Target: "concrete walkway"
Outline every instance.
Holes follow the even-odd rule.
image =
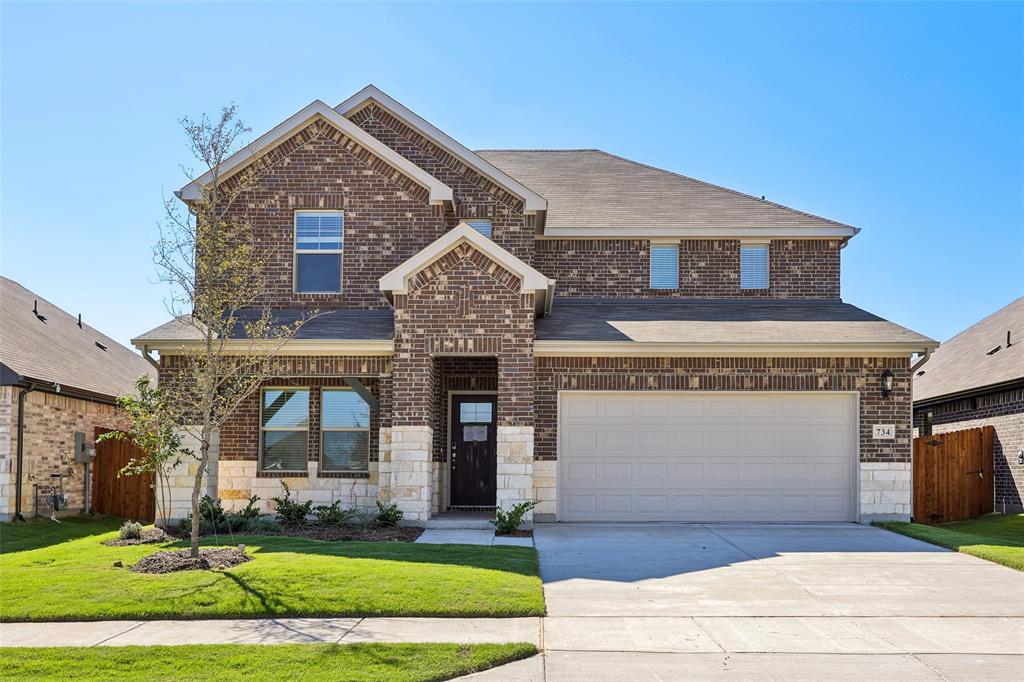
[[[416,540],[417,543],[441,544],[501,545],[533,547],[534,543],[533,537],[518,537],[496,536],[493,529],[431,529],[427,528]]]
[[[0,647],[108,646],[204,644],[379,643],[423,642],[486,643],[525,642],[540,646],[540,618],[288,618],[272,619],[72,622],[60,623],[0,623]]]

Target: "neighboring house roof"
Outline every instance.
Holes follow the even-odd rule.
[[[556,298],[550,316],[536,321],[536,350],[568,350],[575,342],[581,349],[596,348],[587,344],[606,344],[610,351],[633,345],[667,348],[691,345],[706,347],[716,352],[728,351],[728,347],[762,347],[773,352],[785,352],[789,346],[796,353],[801,346],[813,345],[824,350],[831,346],[837,351],[873,348],[907,352],[922,351],[937,345],[935,341],[841,301],[825,300],[665,299],[590,299]]]
[[[315,100],[277,126],[237,152],[220,164],[221,180],[226,179],[262,154],[288,139],[318,117],[330,123],[378,157],[429,191],[429,201],[433,204],[454,201],[454,193],[451,188],[387,146],[321,101]],[[202,198],[199,186],[209,183],[213,178],[213,169],[180,189],[179,195],[185,202]]]
[[[859,229],[728,189],[632,161],[598,150],[478,150],[477,154],[548,199],[544,235],[551,237],[600,237],[625,236],[648,237],[683,236],[766,237],[809,236],[849,238]]]
[[[524,204],[524,210],[528,213],[547,210],[547,203],[544,198],[497,168],[397,101],[372,84],[367,86],[337,106],[336,111],[345,116],[351,116],[366,106],[374,102],[404,121],[422,135],[448,150],[461,161],[521,199]]]
[[[914,378],[914,401],[918,402],[1018,381],[1024,381],[1024,296],[942,343]],[[1008,331],[1011,345],[1007,346]]]
[[[63,388],[76,390],[110,398],[135,391],[135,381],[142,375],[156,376],[155,369],[140,355],[85,323],[80,328],[77,318],[8,278],[0,277],[0,362],[17,375],[43,383],[59,384]]]

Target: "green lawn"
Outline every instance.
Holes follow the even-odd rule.
[[[496,644],[474,645],[444,644],[369,644],[335,645],[296,644],[292,645],[195,645],[179,646],[0,649],[0,678],[10,680],[194,680],[198,681],[321,680],[339,679],[354,682],[386,681],[423,682],[449,679],[531,656],[538,651],[530,644]]]
[[[1024,514],[1014,515],[991,514],[975,519],[935,525],[894,522],[880,522],[875,524],[883,528],[927,542],[965,553],[1019,570],[1024,572]]]
[[[72,520],[58,525],[45,521],[0,527],[0,573],[3,577],[3,596],[0,600],[0,621],[17,621],[244,617],[259,616],[511,616],[542,615],[544,606],[535,549],[505,546],[433,545],[390,542],[327,542],[291,537],[251,536],[241,538],[254,560],[225,571],[190,571],[161,575],[135,574],[126,568],[147,554],[164,548],[188,546],[184,542],[128,547],[106,547],[100,542],[116,536],[111,520]],[[120,559],[124,568],[113,566]]]

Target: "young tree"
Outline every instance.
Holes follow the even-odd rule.
[[[259,387],[278,372],[277,353],[308,319],[309,315],[283,323],[275,318],[264,296],[268,266],[275,252],[260,241],[238,198],[255,183],[262,167],[259,158],[242,171],[224,177],[223,162],[238,150],[241,138],[248,133],[234,105],[224,107],[216,120],[203,115],[198,121],[186,118],[181,121],[194,157],[200,162],[203,173],[184,172],[198,188],[199,198],[189,202],[186,211],[174,197],[165,201],[166,217],[153,253],[159,279],[169,287],[168,310],[181,324],[189,340],[162,370],[161,386],[169,406],[181,428],[198,442],[198,464],[192,492],[191,555],[199,557],[200,500],[214,434]]]
[[[183,455],[188,454],[182,447],[181,436],[162,389],[151,384],[149,377],[144,375],[136,381],[136,395],[123,395],[118,398],[118,403],[124,414],[124,431],[108,431],[98,437],[97,442],[108,440],[128,440],[142,451],[142,457],[131,459],[117,475],[122,476],[152,474],[159,498],[160,526],[168,529],[171,494],[170,471],[181,463]]]

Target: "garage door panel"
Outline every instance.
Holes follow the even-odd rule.
[[[854,399],[844,394],[767,394],[721,395],[693,393],[566,393],[562,395],[559,442],[561,518],[569,520],[793,521],[852,521],[854,486]]]

